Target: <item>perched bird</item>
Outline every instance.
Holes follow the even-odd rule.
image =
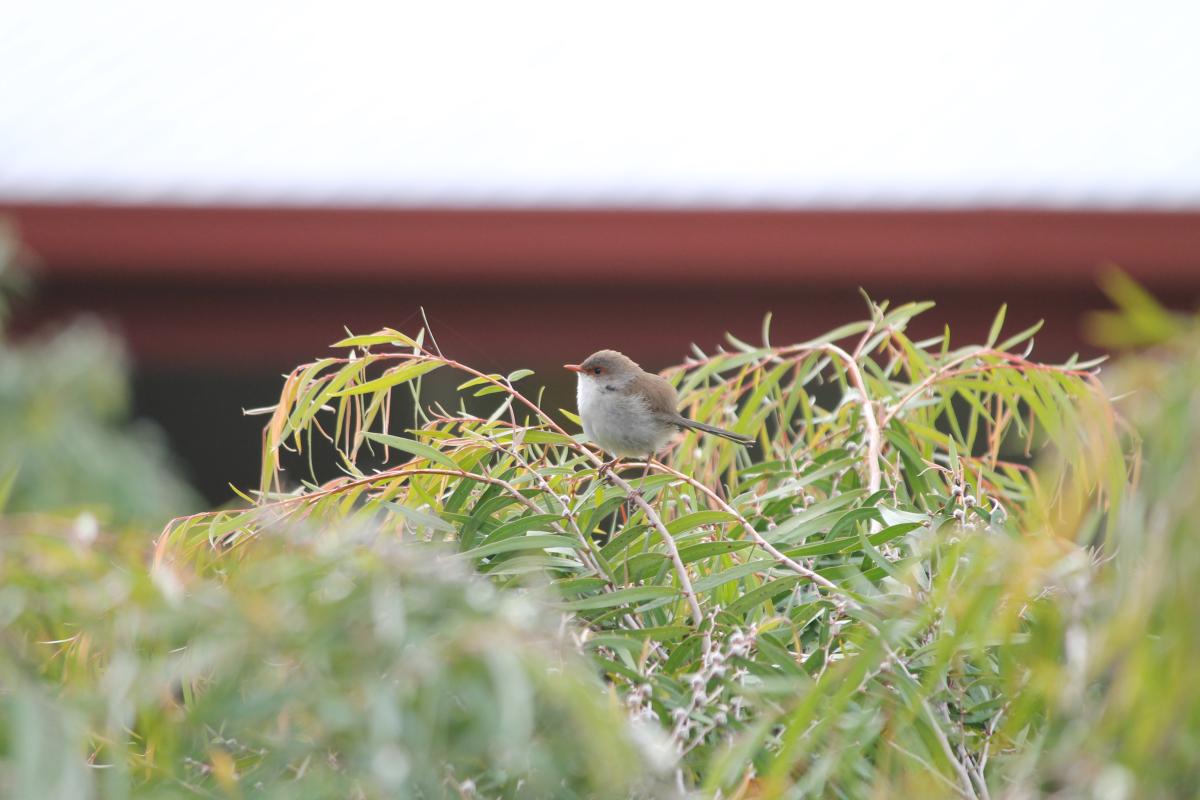
[[[621,353],[613,350],[601,350],[591,355],[581,364],[565,364],[565,368],[577,373],[577,407],[585,434],[596,444],[616,458],[625,457],[648,457],[661,450],[680,429],[687,428],[716,435],[744,445],[752,444],[754,439],[684,417],[678,412],[678,396],[675,389],[665,378],[642,370],[639,365]]]

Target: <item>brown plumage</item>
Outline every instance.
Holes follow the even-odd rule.
[[[652,455],[668,443],[673,433],[683,427],[719,436],[744,445],[752,444],[754,440],[715,426],[689,419],[678,412],[678,392],[664,377],[643,371],[638,364],[616,350],[601,350],[588,357],[581,365],[563,365],[578,374],[578,408],[585,432],[592,440],[609,452],[619,456],[641,456]]]

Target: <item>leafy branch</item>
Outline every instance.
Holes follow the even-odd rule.
[[[1044,364],[1014,351],[1037,331],[1031,328],[998,344],[1003,309],[986,344],[951,349],[949,335],[913,342],[906,327],[929,304],[870,304],[871,317],[808,342],[782,346],[748,344],[730,337],[731,350],[697,354],[664,373],[676,383],[689,414],[758,438],[757,448],[743,452],[687,434],[664,455],[605,474],[602,459],[517,385],[531,374],[527,369],[504,375],[481,372],[392,329],[345,339],[335,345],[352,353],[301,365],[289,375],[264,432],[262,481],[252,506],[175,520],[157,540],[156,563],[216,567],[278,526],[302,522],[320,532],[370,522],[380,536],[438,544],[505,588],[519,588],[530,574],[548,579],[554,605],[584,631],[580,645],[643,718],[671,721],[681,780],[729,787],[747,780],[747,762],[729,771],[720,766],[728,747],[745,747],[776,781],[835,744],[822,744],[814,720],[838,707],[883,705],[912,728],[891,733],[889,751],[932,768],[964,797],[987,796],[987,755],[1014,734],[996,726],[1002,709],[989,700],[1009,678],[1004,655],[1022,623],[1012,612],[1042,591],[1036,582],[1009,586],[990,598],[994,644],[947,622],[961,574],[944,571],[955,550],[992,547],[977,535],[1009,537],[1036,518],[1047,498],[1025,461],[1038,448],[1053,447],[1067,458],[1119,440],[1118,423],[1089,363]],[[326,439],[338,455],[343,475],[320,483],[315,476],[284,492],[284,461],[312,453],[314,435]],[[1083,467],[1064,474],[1055,491],[1117,502],[1128,474],[1123,463],[1103,474]],[[422,404],[422,379],[436,369],[461,373],[458,402]],[[408,391],[417,402],[416,424],[402,433],[391,428],[391,402],[396,391]],[[408,462],[367,471],[361,457],[374,449],[403,454]],[[970,724],[956,723],[946,709],[966,703],[953,686],[961,681],[974,701]],[[768,736],[772,719],[792,733],[789,746]],[[830,781],[854,781],[851,758]],[[737,641],[732,668],[722,660],[729,641]],[[1103,427],[1084,426],[1100,407]]]

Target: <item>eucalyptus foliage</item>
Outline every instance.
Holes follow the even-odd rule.
[[[1200,616],[1195,587],[1200,586],[1200,376],[1200,317],[1187,318],[1164,312],[1145,291],[1117,272],[1105,277],[1104,286],[1121,310],[1094,315],[1089,327],[1097,340],[1140,344],[1144,349],[1122,359],[1105,381],[1121,397],[1119,407],[1129,421],[1125,439],[1137,443],[1136,482],[1119,507],[1111,508],[1088,552],[1093,562],[1088,569],[1054,585],[1054,594],[1040,599],[1022,655],[1023,681],[1009,701],[1018,719],[1029,719],[1037,740],[1016,758],[1016,784],[1028,795],[1131,797],[1191,797],[1200,784],[1200,688],[1195,669],[1200,660]],[[1062,537],[1091,536],[1098,526],[1088,497],[1059,504],[1047,524]],[[1121,454],[1099,445],[1089,455],[1095,462],[1120,460]],[[1106,421],[1093,419],[1080,433],[1098,445],[1104,440],[1093,432]]]
[[[469,796],[622,797],[654,787],[643,749],[664,750],[665,738],[628,722],[555,625],[526,597],[502,592],[470,575],[463,564],[376,539],[371,529],[358,530],[339,543],[298,531],[264,540],[206,576],[177,565],[146,568],[132,536],[98,538],[36,520],[10,521],[0,539],[0,608],[4,621],[0,647],[0,796],[13,798],[162,797],[364,798]]]
[[[1070,576],[1086,581],[1091,560],[1082,545],[1103,534],[1103,515],[1121,511],[1130,468],[1119,424],[1090,363],[1043,364],[1029,358],[1034,328],[1007,335],[1002,308],[985,343],[960,347],[944,336],[913,342],[907,324],[929,304],[870,305],[870,318],[804,343],[773,347],[766,324],[760,345],[737,341],[668,370],[689,415],[758,438],[751,450],[686,435],[667,455],[610,472],[577,433],[572,413],[540,408],[528,369],[505,375],[483,373],[444,355],[432,343],[390,329],[337,342],[342,352],[293,370],[265,428],[261,485],[246,507],[178,520],[158,539],[156,563],[218,573],[230,559],[251,559],[258,542],[293,524],[339,540],[347,527],[371,529],[383,541],[438,544],[505,591],[543,584],[550,612],[571,615],[580,645],[635,719],[662,731],[675,755],[675,781],[682,790],[745,796],[866,795],[879,792],[980,797],[1017,785],[1019,759],[1046,728],[1046,707],[1014,703],[1030,679],[1024,660],[1036,610]],[[421,378],[435,369],[459,373],[460,405],[420,403]],[[294,482],[320,439],[336,448],[343,474]],[[415,395],[419,417],[403,428],[390,412],[397,391]],[[1069,466],[1041,479],[1028,464],[1049,447]],[[1070,539],[1049,532],[1067,506],[1079,512]],[[383,457],[392,467],[366,469]]]
[[[685,434],[669,452],[607,472],[569,410],[544,408],[532,373],[486,374],[441,353],[428,332],[380,331],[339,341],[334,354],[292,371],[264,429],[261,483],[238,507],[175,519],[154,541],[134,530],[14,514],[0,522],[0,796],[35,797],[1082,797],[1188,796],[1200,780],[1200,694],[1191,673],[1200,656],[1193,587],[1200,582],[1195,526],[1200,470],[1200,328],[1164,312],[1125,278],[1108,279],[1120,311],[1093,320],[1098,338],[1148,347],[1098,378],[1098,362],[1041,363],[1031,356],[1033,330],[1006,332],[1003,308],[982,345],[908,337],[909,324],[928,304],[869,305],[870,317],[803,344],[736,341],[668,369],[689,415],[756,438],[751,449]],[[457,401],[433,402],[421,384],[431,372],[457,376]],[[314,475],[315,451],[337,453],[338,474]],[[391,413],[401,394],[416,399],[413,419]]]

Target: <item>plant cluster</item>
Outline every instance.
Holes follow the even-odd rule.
[[[1190,538],[1200,425],[1189,391],[1200,376],[1194,332],[1147,320],[1175,343],[1120,384],[1150,388],[1139,404],[1114,405],[1094,363],[1045,364],[1031,358],[1032,329],[1005,336],[1003,308],[982,345],[952,345],[949,335],[913,341],[908,325],[929,304],[869,304],[870,318],[796,345],[736,341],[667,370],[689,415],[758,439],[748,450],[687,432],[669,452],[607,472],[568,412],[544,409],[527,369],[504,375],[481,372],[442,353],[425,330],[413,338],[393,329],[343,339],[336,354],[292,371],[264,429],[261,484],[243,506],[176,519],[157,538],[148,568],[103,566],[130,538],[81,542],[78,535],[51,536],[4,562],[20,580],[4,611],[10,656],[0,681],[28,688],[7,698],[56,709],[47,725],[104,772],[62,771],[60,777],[108,796],[155,791],[167,796],[734,797],[993,797],[1171,794],[1195,778],[1200,701],[1182,669],[1198,640],[1186,586],[1200,577]],[[27,780],[17,724],[32,712],[13,707],[0,763],[0,783]],[[423,377],[436,370],[460,375],[455,403],[422,397]],[[322,446],[338,454],[339,475],[315,476],[311,454]],[[417,398],[413,420],[395,420],[391,404],[400,391]]]
[[[676,382],[689,415],[759,438],[751,451],[687,435],[663,458],[625,464],[618,474],[601,474],[601,457],[561,422],[518,388],[529,373],[484,374],[394,330],[349,337],[336,345],[351,352],[301,366],[292,373],[265,429],[261,491],[251,507],[179,520],[158,541],[158,561],[215,568],[275,529],[299,523],[334,536],[346,526],[369,526],[385,539],[438,544],[506,590],[545,580],[553,609],[571,614],[582,648],[635,717],[668,732],[681,790],[865,794],[881,783],[910,789],[986,796],[988,763],[1018,750],[1023,731],[1004,725],[1018,672],[1014,665],[1028,606],[1046,586],[1047,574],[1028,557],[1041,544],[1009,547],[1042,502],[1053,508],[1068,494],[1091,495],[1093,508],[1117,503],[1127,476],[1122,459],[1092,469],[1083,449],[1103,443],[1120,452],[1115,424],[1093,428],[1100,442],[1084,442],[1076,433],[1106,404],[1090,364],[1042,365],[1020,352],[1035,329],[1001,340],[1003,312],[984,346],[952,347],[948,336],[913,342],[904,331],[925,305],[871,305],[871,318],[810,342],[779,347],[738,342],[728,352],[699,353],[667,374]],[[402,437],[393,432],[390,404],[397,389],[419,393],[421,376],[438,369],[458,371],[463,395],[495,398],[486,412],[417,404],[418,417]],[[301,470],[316,437],[327,439],[339,455],[344,475],[283,491],[286,462]],[[1028,465],[1028,456],[1051,443],[1078,467],[1051,485],[1042,485]],[[368,453],[404,463],[369,472],[357,466]]]

